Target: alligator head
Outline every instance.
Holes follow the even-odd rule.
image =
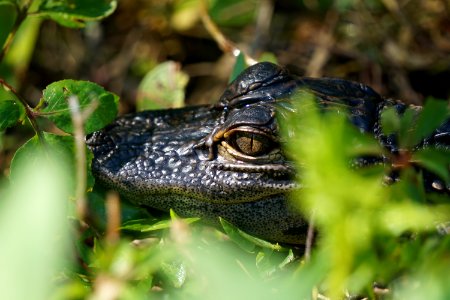
[[[349,112],[351,122],[365,132],[374,132],[378,117],[378,109],[386,101],[370,88],[361,84],[339,79],[317,79],[297,77],[280,67],[270,63],[261,63],[248,68],[228,86],[217,105],[140,112],[123,116],[102,130],[89,135],[86,142],[94,154],[92,169],[99,182],[109,188],[114,189],[135,204],[167,211],[172,208],[181,216],[198,216],[209,222],[217,223],[218,217],[222,217],[248,233],[273,241],[291,243],[303,243],[307,225],[304,219],[288,200],[287,192],[300,187],[294,180],[295,171],[283,152],[276,115],[277,100],[288,98],[298,88],[307,88],[314,94],[321,105],[344,104]]]

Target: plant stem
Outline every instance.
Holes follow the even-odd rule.
[[[28,119],[40,141],[44,143],[44,139],[42,131],[37,123],[36,119],[36,115],[34,111],[28,104],[24,98],[9,84],[2,78],[0,78],[0,84],[3,88],[12,93],[13,93],[16,98],[17,98],[24,108]]]
[[[207,8],[207,4],[205,0],[202,0],[200,8],[200,13],[202,22],[208,32],[213,38],[216,42],[221,50],[226,53],[231,53],[237,57],[241,53],[243,53],[245,60],[247,65],[252,65],[257,63],[257,61],[246,53],[246,52],[239,48],[222,33],[218,27],[209,16]]]
[[[87,213],[87,203],[85,193],[87,188],[86,155],[85,137],[84,124],[89,115],[98,107],[98,101],[93,102],[83,111],[81,111],[78,99],[76,96],[70,96],[67,100],[70,108],[73,126],[74,128],[75,152],[76,162],[76,194],[75,194],[77,214],[80,221],[84,221]]]
[[[2,62],[14,39],[15,35],[23,22],[26,19],[28,10],[28,5],[24,5],[21,9],[16,2],[15,4],[16,11],[17,13],[17,17],[14,24],[2,49],[0,53],[0,62]]]
[[[87,177],[85,165],[86,165],[86,156],[84,140],[84,126],[83,128],[84,119],[80,109],[78,98],[75,96],[70,96],[68,99],[68,103],[70,108],[74,130],[75,149],[76,165],[76,192],[75,196],[77,213],[79,220],[83,221],[86,215],[87,204],[85,196],[86,184],[86,179]]]

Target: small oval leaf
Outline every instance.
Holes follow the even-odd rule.
[[[117,0],[95,0],[97,1],[83,0],[60,1],[56,0],[44,0],[40,5],[38,13],[42,16],[53,20],[61,25],[68,27],[77,28],[84,27],[87,21],[92,21],[99,20],[108,16],[113,13],[117,6]]]
[[[50,84],[43,92],[43,100],[47,105],[40,111],[41,115],[46,117],[56,124],[56,126],[65,132],[69,133],[73,133],[73,127],[70,110],[68,104],[68,98],[74,96],[78,98],[81,111],[87,108],[92,102],[97,101],[97,107],[85,122],[84,126],[85,134],[89,134],[102,128],[114,120],[118,111],[118,96],[112,93],[106,91],[100,86],[94,83],[86,81],[64,80]]]
[[[178,63],[172,61],[168,61],[160,64],[147,73],[139,85],[137,99],[137,106],[139,111],[150,109],[175,108],[183,106],[185,95],[185,88],[189,79],[188,75],[181,71]]]

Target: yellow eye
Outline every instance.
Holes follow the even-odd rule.
[[[251,132],[242,131],[238,131],[230,137],[233,146],[239,151],[246,155],[253,156],[257,156],[264,155],[268,153],[273,149],[274,145],[273,141],[268,137],[262,134],[255,133]]]

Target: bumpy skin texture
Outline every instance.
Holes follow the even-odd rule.
[[[378,123],[380,111],[384,106],[395,106],[400,113],[407,105],[384,99],[370,88],[361,84],[344,80],[327,78],[317,79],[298,77],[271,63],[259,63],[247,69],[232,82],[215,106],[200,106],[169,110],[147,111],[121,117],[104,129],[89,136],[87,142],[95,157],[92,166],[94,174],[102,185],[117,190],[125,197],[135,204],[166,211],[172,208],[182,216],[197,216],[216,224],[219,216],[226,219],[248,233],[273,241],[298,244],[303,243],[307,224],[288,200],[287,192],[300,187],[293,179],[295,172],[280,148],[275,107],[278,99],[286,99],[300,88],[306,88],[315,95],[321,107],[342,106],[349,112],[350,121],[362,131],[375,134],[390,151],[396,151],[395,141],[381,135]],[[449,148],[450,126],[448,121],[423,143],[442,145]]]

